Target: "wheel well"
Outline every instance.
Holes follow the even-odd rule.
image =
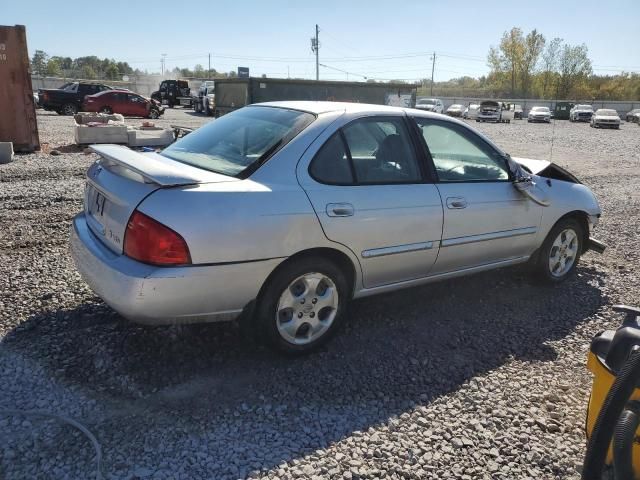
[[[314,248],[299,252],[289,257],[277,266],[266,279],[261,288],[257,298],[260,298],[266,286],[274,275],[291,262],[298,261],[303,258],[314,257],[321,257],[332,261],[345,274],[348,284],[352,289],[350,293],[351,295],[355,288],[355,283],[356,275],[355,268],[352,261],[347,255],[340,251],[332,248]]]
[[[558,219],[556,223],[563,219],[572,218],[578,221],[582,228],[583,232],[582,253],[584,253],[587,249],[588,242],[590,237],[588,215],[585,211],[576,210],[575,211],[569,212]]]

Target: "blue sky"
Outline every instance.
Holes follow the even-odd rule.
[[[574,0],[497,1],[491,0],[420,1],[416,0],[341,0],[299,1],[217,0],[204,2],[117,0],[104,2],[59,2],[39,0],[6,1],[2,9],[2,24],[26,24],[30,53],[39,48],[52,55],[71,56],[95,55],[125,61],[142,70],[159,71],[161,54],[166,54],[167,67],[192,67],[198,63],[207,68],[208,53],[212,53],[212,67],[224,71],[235,70],[238,65],[250,67],[252,75],[266,74],[276,77],[315,77],[315,65],[309,42],[317,22],[320,27],[320,62],[332,68],[320,67],[321,79],[361,80],[364,75],[370,78],[411,80],[430,76],[431,64],[428,52],[437,51],[435,79],[442,80],[466,74],[476,76],[487,72],[485,59],[490,45],[498,43],[503,32],[516,25],[526,31],[536,28],[549,39],[558,36],[573,44],[586,42],[596,73],[615,73],[621,70],[640,72],[640,41],[637,35],[637,23],[640,18],[640,0],[614,0],[610,1]]]

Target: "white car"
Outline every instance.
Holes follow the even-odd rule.
[[[590,126],[596,128],[612,128],[619,129],[621,120],[616,111],[612,109],[597,109],[591,118]]]
[[[444,113],[444,106],[443,102],[439,99],[433,98],[421,98],[416,101],[415,108],[421,110],[426,111],[430,111],[436,113]]]
[[[569,118],[571,122],[581,121],[588,122],[590,121],[593,115],[594,111],[592,105],[586,105],[578,104],[571,109]]]
[[[479,104],[469,104],[469,106],[464,110],[463,114],[463,118],[466,119],[473,119],[477,118],[479,109],[480,108]]]
[[[541,122],[550,123],[551,113],[548,107],[539,106],[535,106],[529,111],[528,118],[528,123],[535,122]]]
[[[458,104],[454,104],[450,106],[446,109],[446,114],[453,117],[460,117],[462,116],[465,109],[464,105]]]

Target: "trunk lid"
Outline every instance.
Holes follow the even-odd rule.
[[[116,253],[122,253],[126,226],[132,213],[143,200],[158,189],[206,183],[229,182],[240,181],[236,178],[214,173],[174,161],[156,153],[140,153],[118,145],[99,145],[90,148],[101,156],[89,169],[87,173],[84,197],[84,210],[89,228],[106,246]]]

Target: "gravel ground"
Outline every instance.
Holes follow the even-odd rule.
[[[344,479],[408,478],[505,479],[578,478],[584,450],[584,418],[590,383],[585,363],[589,341],[597,331],[617,325],[610,306],[616,303],[637,303],[640,274],[634,270],[640,250],[640,127],[624,123],[620,131],[593,130],[585,124],[475,124],[514,156],[549,158],[553,134],[553,160],[572,171],[598,194],[604,214],[596,236],[610,245],[605,255],[586,254],[575,277],[556,289],[534,284],[520,267],[435,284],[354,302],[347,327],[322,352],[303,358],[284,358],[243,340],[235,324],[150,328],[129,324],[102,303],[76,274],[67,247],[70,220],[81,208],[84,172],[94,156],[75,152],[70,118],[39,112],[40,139],[63,153],[59,157],[41,153],[20,156],[0,169],[0,409],[42,410],[75,418],[91,430],[102,447],[105,477],[115,479],[273,478]],[[92,478],[95,470],[94,453],[87,437],[62,422],[28,416],[0,414],[0,478]],[[168,111],[159,124],[201,125],[210,119],[177,109]]]

